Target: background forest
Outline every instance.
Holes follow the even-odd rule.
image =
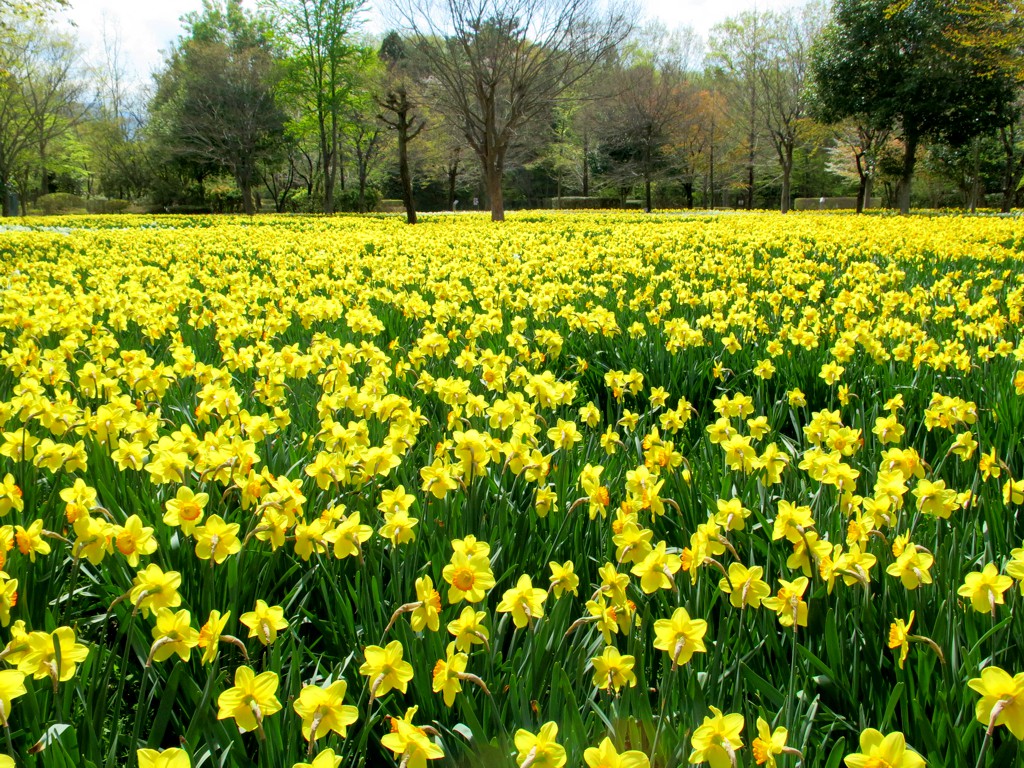
[[[390,32],[376,36],[364,31],[364,0],[208,0],[183,20],[183,32],[149,82],[133,76],[112,30],[97,61],[85,56],[64,16],[68,2],[24,3],[0,2],[0,195],[5,215],[69,212],[341,211],[488,209],[499,220],[506,208],[770,208],[852,206],[997,208],[1007,211],[1018,203],[1024,167],[1019,10],[1016,3],[993,0],[839,0],[830,4],[814,0],[785,12],[744,12],[713,28],[706,40],[689,29],[639,22],[635,7],[546,0],[403,0],[394,4]]]

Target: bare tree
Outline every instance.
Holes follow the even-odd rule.
[[[655,23],[642,30],[627,48],[619,69],[606,78],[611,91],[605,102],[605,118],[599,130],[603,151],[614,164],[607,176],[623,190],[638,182],[643,184],[645,211],[652,211],[652,183],[684,175],[681,161],[686,159],[680,150],[697,122],[699,111],[698,91],[690,83],[690,76],[700,56],[701,40],[690,28],[682,28],[670,33],[663,25]]]
[[[378,118],[396,133],[399,161],[399,172],[402,189],[403,202],[409,224],[415,224],[417,220],[413,196],[412,178],[409,161],[408,144],[421,133],[426,124],[425,118],[419,114],[417,100],[409,94],[413,88],[414,80],[407,64],[408,57],[404,49],[404,44],[399,35],[393,32],[385,37],[379,54],[387,69],[383,94],[377,102],[382,111]]]
[[[748,210],[753,208],[755,191],[755,170],[760,141],[763,136],[761,116],[764,93],[762,75],[766,57],[767,37],[763,14],[753,11],[747,11],[713,27],[709,42],[709,65],[722,75],[723,89],[731,116],[731,123],[742,134],[740,138],[741,150],[745,158],[746,177],[744,185],[745,206]]]
[[[791,179],[794,151],[803,128],[808,125],[806,90],[809,75],[810,47],[814,37],[822,29],[825,12],[820,5],[811,3],[798,12],[791,10],[778,14],[768,13],[763,16],[767,31],[765,50],[766,56],[757,74],[760,79],[762,96],[759,106],[765,131],[778,159],[782,176],[780,209],[782,213],[788,212],[791,205]]]
[[[149,96],[144,85],[137,80],[123,53],[121,30],[104,15],[102,23],[103,56],[91,72],[95,85],[95,103],[89,120],[82,122],[80,130],[90,146],[90,172],[88,178],[88,189],[90,196],[98,190],[111,197],[133,199],[142,196],[152,173],[151,160],[142,134],[148,118],[146,104]]]
[[[582,77],[629,33],[632,17],[621,8],[602,15],[595,0],[395,0],[394,9],[413,44],[427,62],[441,94],[441,105],[479,159],[494,222],[504,220],[502,180],[509,151],[525,141],[524,127],[550,109],[555,100]]]
[[[857,212],[861,213],[871,206],[872,191],[877,171],[879,153],[889,140],[892,132],[889,128],[875,128],[865,121],[856,120],[851,118],[835,126],[835,146],[829,149],[830,161],[827,166],[829,171],[838,176],[854,180],[858,183]]]
[[[652,208],[652,186],[654,182],[676,175],[674,148],[682,129],[695,112],[694,100],[695,92],[688,86],[683,71],[672,65],[637,64],[620,72],[616,78],[616,95],[611,101],[601,133],[603,148],[613,164],[609,177],[625,189],[639,182],[644,186],[644,207],[648,213]]]

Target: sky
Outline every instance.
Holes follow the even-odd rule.
[[[73,30],[86,50],[88,61],[97,63],[102,60],[104,29],[108,40],[118,37],[123,58],[130,73],[139,81],[146,81],[162,62],[161,51],[167,49],[181,32],[179,20],[183,14],[201,8],[202,0],[71,0],[71,10],[60,14],[74,25]],[[661,20],[667,27],[691,26],[704,37],[714,24],[749,9],[777,10],[798,4],[800,0],[637,0],[651,20]],[[387,0],[370,0],[371,8],[367,16],[367,30],[381,31],[381,17],[375,6]],[[245,5],[255,7],[255,0],[246,0]]]

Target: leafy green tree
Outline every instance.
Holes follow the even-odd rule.
[[[30,19],[38,21],[54,11],[70,8],[70,0],[0,0],[0,26],[5,26],[15,21]]]
[[[366,0],[268,0],[265,5],[272,13],[284,35],[287,55],[287,72],[281,87],[297,104],[301,112],[315,120],[323,175],[323,211],[333,213],[335,190],[341,175],[345,112],[350,105],[360,68],[367,61],[354,35]]]
[[[361,213],[369,211],[373,207],[369,195],[371,178],[378,169],[383,158],[388,134],[385,123],[379,118],[379,108],[374,96],[382,91],[383,68],[375,50],[371,48],[360,48],[360,57],[364,60],[359,62],[356,70],[360,73],[344,113],[343,133],[344,147],[353,159],[356,185],[354,197],[350,185],[346,195],[348,209],[354,209]]]
[[[9,205],[12,188],[16,185],[24,201],[31,191],[29,179],[39,179],[39,191],[48,192],[47,157],[54,145],[68,134],[84,113],[81,101],[84,85],[77,71],[78,52],[71,38],[58,33],[41,18],[16,20],[0,26],[0,191],[5,216],[14,214]]]
[[[999,129],[999,142],[1002,149],[1003,165],[1001,189],[1002,197],[1001,208],[1002,212],[1010,212],[1013,206],[1024,179],[1024,104],[1020,104],[1022,96],[1018,96],[1018,101],[1015,106],[1013,119]]]
[[[918,148],[923,140],[945,140],[955,147],[1007,123],[1014,93],[1012,76],[1004,70],[992,67],[991,61],[951,32],[970,23],[957,4],[940,0],[837,0],[833,8],[833,17],[813,49],[811,67],[815,116],[829,123],[859,116],[870,129],[897,128],[902,136],[904,149],[897,203],[902,213],[909,212],[911,185]]]
[[[227,171],[232,175],[241,193],[243,210],[248,214],[255,213],[254,190],[261,161],[277,152],[284,131],[285,115],[275,100],[275,89],[280,76],[280,68],[273,55],[270,28],[265,18],[248,14],[237,0],[228,0],[224,6],[214,0],[204,0],[203,12],[185,16],[186,32],[172,52],[166,69],[158,78],[158,87],[153,106],[155,128],[160,141],[172,155],[206,169]]]

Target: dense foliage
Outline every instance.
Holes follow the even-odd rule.
[[[68,4],[0,3],[0,198],[6,215],[52,212],[55,193],[76,195],[92,205],[66,205],[61,213],[99,212],[106,203],[140,213],[321,212],[405,209],[411,223],[416,210],[490,209],[497,220],[506,208],[804,208],[826,197],[860,196],[860,207],[998,207],[1007,212],[1018,203],[1024,174],[1024,117],[1020,105],[1024,20],[1019,0],[807,0],[782,10],[739,12],[702,34],[639,19],[618,0],[405,0],[393,4],[393,28],[367,32],[364,0],[207,0],[185,18],[151,84],[140,82],[111,27],[104,26],[102,51],[82,51],[77,32],[61,19]]]

